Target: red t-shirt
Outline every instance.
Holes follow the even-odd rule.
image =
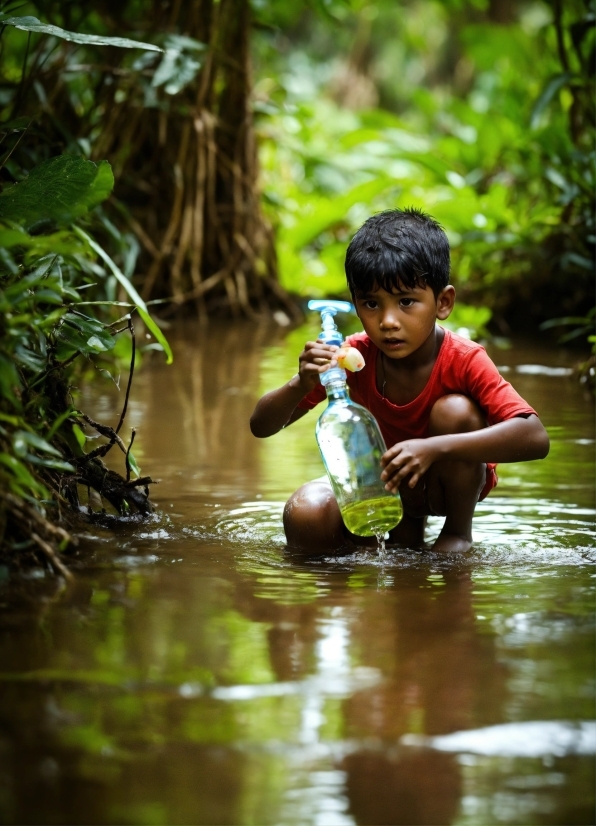
[[[427,385],[415,399],[406,405],[396,405],[382,397],[376,385],[376,362],[378,349],[365,333],[358,333],[347,338],[347,343],[362,353],[366,363],[362,371],[346,374],[351,398],[371,411],[377,420],[387,446],[409,439],[427,437],[430,414],[434,403],[440,398],[449,394],[462,394],[474,400],[480,407],[490,425],[521,415],[528,415],[536,413],[500,374],[482,346],[445,329],[445,335]],[[327,397],[323,385],[318,385],[297,406],[302,409],[310,410]]]

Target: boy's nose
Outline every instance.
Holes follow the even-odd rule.
[[[399,319],[397,314],[391,311],[387,311],[389,312],[384,313],[381,319],[380,324],[381,329],[399,329],[400,327]]]

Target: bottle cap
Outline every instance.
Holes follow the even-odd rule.
[[[327,344],[340,346],[343,341],[343,336],[335,324],[334,317],[339,311],[345,313],[354,312],[354,308],[351,302],[326,299],[320,300],[310,300],[307,305],[309,310],[317,311],[321,313],[322,327],[322,331],[317,338]]]

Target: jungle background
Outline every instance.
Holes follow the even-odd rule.
[[[594,252],[594,3],[586,0],[374,0],[317,0],[289,3],[273,0],[100,0],[93,4],[62,0],[41,0],[0,6],[0,267],[2,312],[0,346],[0,486],[3,546],[10,558],[40,560],[69,576],[60,555],[72,543],[68,530],[86,489],[85,512],[148,513],[150,478],[141,476],[131,446],[121,436],[135,365],[141,358],[172,357],[166,327],[184,314],[204,324],[213,317],[250,318],[289,327],[301,318],[306,297],[346,296],[342,263],[348,239],[367,216],[384,208],[414,206],[429,212],[444,225],[452,246],[452,270],[459,301],[451,323],[474,337],[500,337],[521,331],[578,346],[579,380],[593,383]],[[130,364],[124,407],[116,427],[96,422],[78,408],[74,384],[114,378]],[[123,474],[108,470],[102,460],[113,447],[122,451]]]

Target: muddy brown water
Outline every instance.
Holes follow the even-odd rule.
[[[282,502],[302,482],[323,473],[314,438],[315,412],[270,440],[254,440],[247,423],[257,396],[293,375],[300,346],[312,330],[281,331],[238,324],[204,329],[190,325],[170,332],[177,358],[170,368],[152,353],[136,376],[127,425],[137,425],[136,453],[143,472],[161,480],[152,496],[159,510],[149,522],[124,525],[113,534],[100,527],[82,530],[74,587],[61,589],[55,580],[38,572],[15,578],[0,570],[0,817],[2,823],[135,824],[383,824],[483,826],[487,824],[594,824],[594,456],[594,405],[567,372],[571,357],[553,349],[519,343],[511,350],[488,349],[505,374],[540,413],[553,441],[550,456],[542,462],[501,466],[499,487],[476,510],[474,550],[456,560],[389,548],[382,563],[369,548],[342,558],[303,559],[285,551],[281,523]],[[82,390],[81,404],[96,420],[116,422],[123,396],[107,381]],[[428,536],[438,531],[439,520],[432,521]]]

